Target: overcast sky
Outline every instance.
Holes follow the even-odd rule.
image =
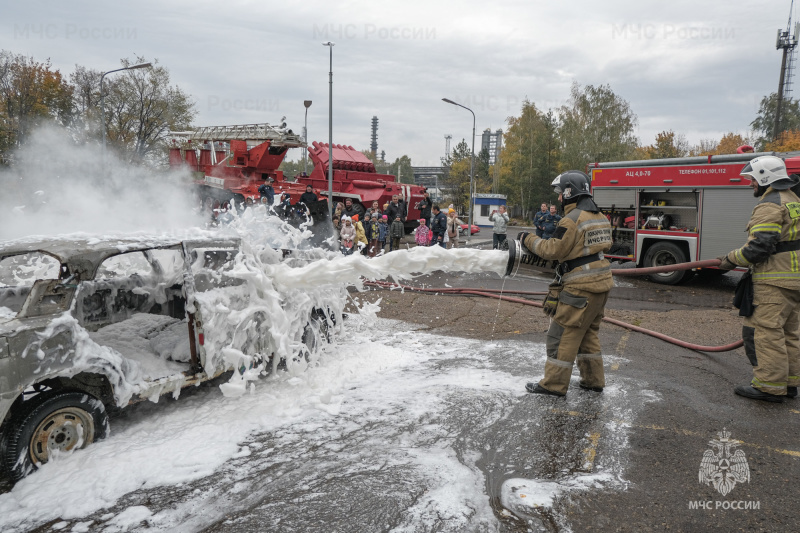
[[[452,134],[454,142],[471,137],[472,117],[466,110],[441,102],[444,96],[472,108],[477,118],[477,146],[483,129],[505,129],[507,116],[519,115],[522,101],[527,98],[543,110],[565,104],[573,80],[582,85],[609,84],[616,94],[626,99],[639,119],[638,136],[649,145],[660,130],[684,133],[692,144],[731,131],[747,135],[761,97],[777,90],[781,55],[775,48],[777,29],[786,27],[790,6],[789,0],[644,2],[619,0],[558,2],[520,1],[439,3],[411,0],[389,3],[362,0],[285,2],[265,1],[188,2],[180,1],[95,2],[76,1],[4,2],[0,12],[0,48],[49,60],[64,73],[72,72],[76,63],[97,70],[118,69],[120,58],[153,57],[170,70],[172,81],[194,97],[197,107],[197,126],[279,121],[285,114],[290,129],[302,131],[305,99],[313,100],[308,116],[309,140],[328,141],[328,49],[320,43],[333,40],[333,143],[369,148],[371,116],[379,117],[378,145],[390,161],[406,153],[415,165],[437,165],[445,150],[445,135]],[[287,158],[300,159],[299,149]]]

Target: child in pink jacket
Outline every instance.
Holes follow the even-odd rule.
[[[429,246],[430,238],[430,231],[426,224],[426,219],[419,219],[419,226],[414,230],[415,240],[418,246]]]

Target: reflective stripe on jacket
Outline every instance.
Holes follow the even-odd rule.
[[[748,236],[747,242],[741,248],[731,251],[727,256],[730,261],[739,266],[751,267],[754,283],[764,283],[788,289],[800,289],[800,263],[797,251],[775,252],[778,244],[799,240],[798,227],[800,223],[800,198],[790,190],[777,191],[769,187],[754,209],[746,229]]]
[[[551,239],[543,239],[535,235],[528,235],[523,244],[535,254],[542,258],[561,262],[608,251],[612,245],[610,223],[602,213],[577,209],[575,203],[565,207],[565,216],[561,219]],[[564,274],[561,280],[566,288],[571,287],[593,293],[609,292],[613,285],[610,264],[606,259],[599,259]]]

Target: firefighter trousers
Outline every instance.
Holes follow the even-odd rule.
[[[800,308],[800,291],[757,283],[754,287],[754,311],[752,316],[745,318],[742,333],[746,355],[753,366],[753,377],[751,385],[755,388],[767,393],[777,395],[785,395],[787,386],[800,386]]]
[[[598,334],[609,292],[595,293],[566,288],[559,294],[559,302],[555,315],[551,321],[546,343],[547,358],[545,364],[545,376],[538,384],[548,390],[560,394],[566,394],[576,357],[582,384],[588,387],[605,387],[605,382],[602,356]]]

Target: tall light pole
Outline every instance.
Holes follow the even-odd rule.
[[[473,216],[473,201],[474,179],[474,154],[475,132],[476,125],[474,112],[469,108],[446,98],[442,98],[443,101],[463,108],[469,111],[473,116],[472,146],[472,150],[470,156],[470,186],[468,206],[469,206],[468,217],[467,242],[471,241]]]
[[[104,72],[101,76],[100,93],[101,91],[101,109],[102,131],[102,162],[105,166],[106,138],[106,128],[104,108],[104,97],[103,82],[106,75],[116,72],[127,70],[131,70],[152,67],[151,63],[140,64]]]
[[[332,217],[333,210],[332,201],[333,164],[333,154],[332,131],[332,86],[333,82],[332,73],[332,51],[335,43],[329,41],[321,44],[329,47],[330,55],[329,82],[329,148],[328,171],[328,183],[329,187],[328,194],[328,201],[329,213]]]
[[[305,112],[305,118],[303,134],[304,141],[307,145],[307,117],[308,109],[312,104],[312,100],[304,100]],[[304,153],[304,171],[306,175],[308,175],[307,162],[307,156],[308,152],[307,147]]]

